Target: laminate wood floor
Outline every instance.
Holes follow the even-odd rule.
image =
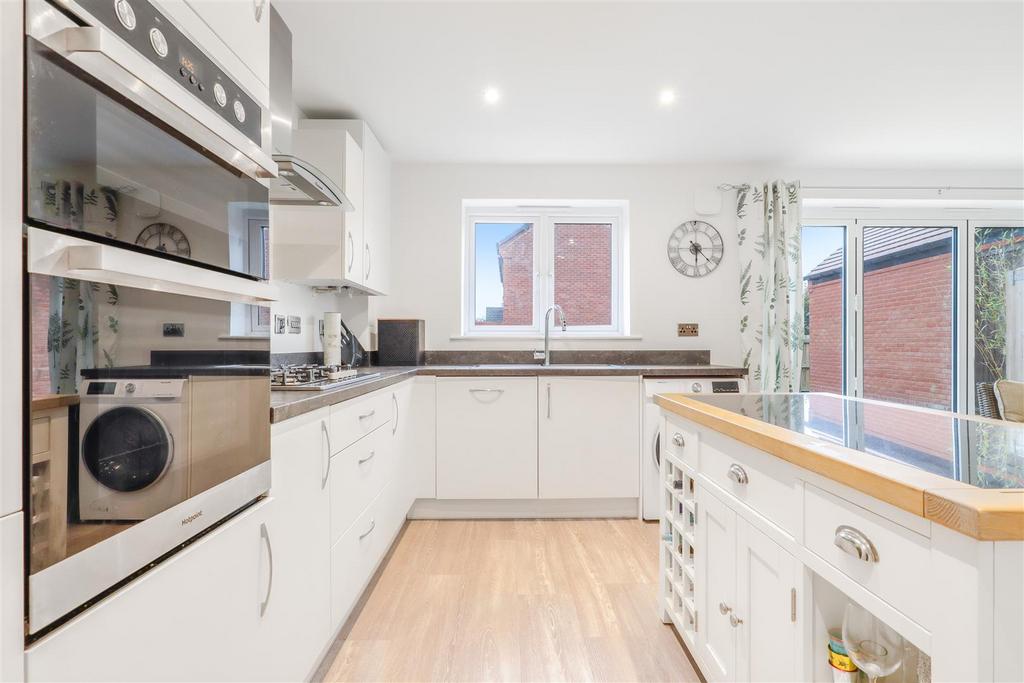
[[[338,639],[318,672],[317,679],[330,681],[699,681],[672,628],[661,623],[656,611],[658,526],[634,520],[477,520],[471,521],[410,521],[348,633]]]

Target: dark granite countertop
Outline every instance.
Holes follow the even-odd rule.
[[[129,366],[106,368],[92,368],[80,370],[81,377],[85,379],[144,379],[148,378],[163,379],[186,378],[190,376],[270,376],[269,365],[228,364],[230,365],[163,365]]]
[[[743,377],[747,373],[743,368],[708,364],[676,365],[573,364],[566,363],[547,366],[525,363],[505,364],[443,365],[375,367],[361,368],[361,374],[380,373],[375,376],[334,389],[319,391],[271,391],[271,423],[277,423],[323,407],[339,403],[381,389],[417,375],[449,377],[499,376],[504,377],[553,376],[630,376],[653,377]]]

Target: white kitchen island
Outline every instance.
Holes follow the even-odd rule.
[[[708,680],[834,680],[827,658],[828,630],[841,627],[845,604],[854,601],[900,633],[908,644],[902,667],[885,680],[917,681],[930,662],[932,681],[1024,681],[1024,426],[825,394],[750,394],[734,396],[661,395],[664,498],[660,603],[662,620],[674,624]]]

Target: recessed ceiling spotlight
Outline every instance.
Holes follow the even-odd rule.
[[[661,106],[665,107],[673,105],[676,101],[676,95],[675,91],[669,88],[664,88],[659,92],[658,101]]]
[[[500,90],[495,87],[486,87],[483,92],[483,99],[486,104],[491,105],[497,104],[501,99],[502,95]]]

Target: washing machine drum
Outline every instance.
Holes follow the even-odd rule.
[[[161,420],[154,414],[146,409],[135,407],[117,407],[101,414],[88,426],[82,442],[81,457],[87,469],[97,481],[106,487],[119,492],[129,492],[141,490],[151,485],[159,479],[170,463],[172,452],[171,438]]]

